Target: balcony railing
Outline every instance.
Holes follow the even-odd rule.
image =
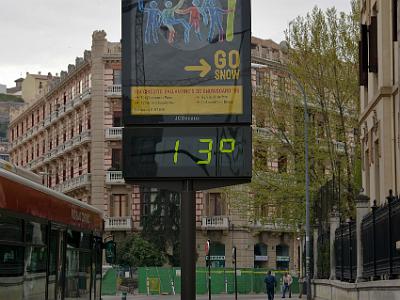
[[[264,231],[283,231],[290,232],[294,230],[293,226],[286,224],[283,223],[278,221],[274,223],[263,223],[260,221],[255,221],[249,226],[257,230]]]
[[[106,178],[106,183],[109,184],[125,184],[125,183],[124,179],[122,175],[122,171],[107,171]]]
[[[73,99],[71,100],[70,101],[66,103],[65,109],[66,113],[70,112],[73,108],[74,104],[74,100]]]
[[[78,97],[83,101],[81,101],[82,103],[91,98],[91,88],[86,88],[82,93],[81,97]]]
[[[53,149],[46,153],[39,159],[35,160],[34,162],[30,164],[30,168],[34,168],[39,166],[41,163],[45,163],[50,161],[60,156],[76,147],[80,146],[82,144],[91,140],[91,133],[90,131],[86,131],[84,132],[83,132],[79,135],[74,137],[73,139],[69,140]]]
[[[69,192],[76,189],[84,187],[90,184],[90,174],[85,174],[78,177],[72,178],[54,187],[53,189],[60,192],[65,193]]]
[[[107,128],[105,131],[105,137],[106,139],[121,140],[122,138],[123,127],[110,127],[112,128]]]
[[[132,228],[132,221],[131,217],[111,217],[105,219],[105,230],[108,231],[117,231],[122,230],[120,231],[131,230]]]
[[[228,217],[222,216],[214,216],[210,217],[203,217],[202,220],[202,229],[211,230],[228,230],[229,228],[229,221]]]
[[[107,87],[106,92],[106,96],[118,96],[118,97],[122,95],[122,85],[120,84],[114,84],[112,85]]]

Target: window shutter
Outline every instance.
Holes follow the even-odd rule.
[[[377,18],[378,17],[375,16],[371,17],[371,23],[369,27],[369,71],[374,73],[378,73],[378,52],[377,23]]]
[[[359,82],[360,86],[368,86],[368,29],[367,25],[362,24],[361,27],[361,40],[359,43]]]

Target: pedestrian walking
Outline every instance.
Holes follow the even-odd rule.
[[[307,284],[306,280],[304,276],[303,276],[299,278],[299,292],[300,290],[299,298],[302,298],[302,295],[306,295],[307,293]]]
[[[268,300],[274,300],[275,288],[277,286],[277,282],[275,276],[273,276],[271,271],[268,271],[267,275],[264,280],[266,287],[268,298]]]
[[[282,298],[286,298],[286,292],[290,293],[289,294],[289,298],[291,298],[291,286],[293,282],[293,279],[291,275],[287,272],[286,272],[283,277],[282,279],[283,283],[283,293]]]

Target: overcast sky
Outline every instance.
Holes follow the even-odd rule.
[[[14,86],[14,80],[20,77],[25,77],[25,72],[36,73],[40,70],[44,75],[48,72],[57,73],[66,69],[68,64],[74,62],[76,56],[82,56],[84,49],[90,49],[91,34],[94,30],[103,29],[107,32],[108,40],[113,41],[120,41],[120,0],[1,0],[0,7],[0,83],[5,84],[9,87]],[[266,39],[272,39],[278,42],[284,39],[284,32],[290,21],[299,15],[304,15],[317,5],[323,9],[334,6],[341,11],[350,11],[350,0],[251,0],[252,6],[253,35]]]

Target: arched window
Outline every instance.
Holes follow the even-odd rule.
[[[276,266],[278,270],[289,270],[289,264],[290,260],[289,253],[289,246],[288,246],[284,244],[281,244],[276,246]]]
[[[268,258],[267,249],[267,245],[266,245],[263,243],[259,243],[255,245],[254,246],[254,267],[257,268],[263,268],[267,267]]]
[[[221,267],[219,268],[225,267],[225,246],[223,243],[211,241],[210,250],[211,262],[211,266],[214,267]]]

